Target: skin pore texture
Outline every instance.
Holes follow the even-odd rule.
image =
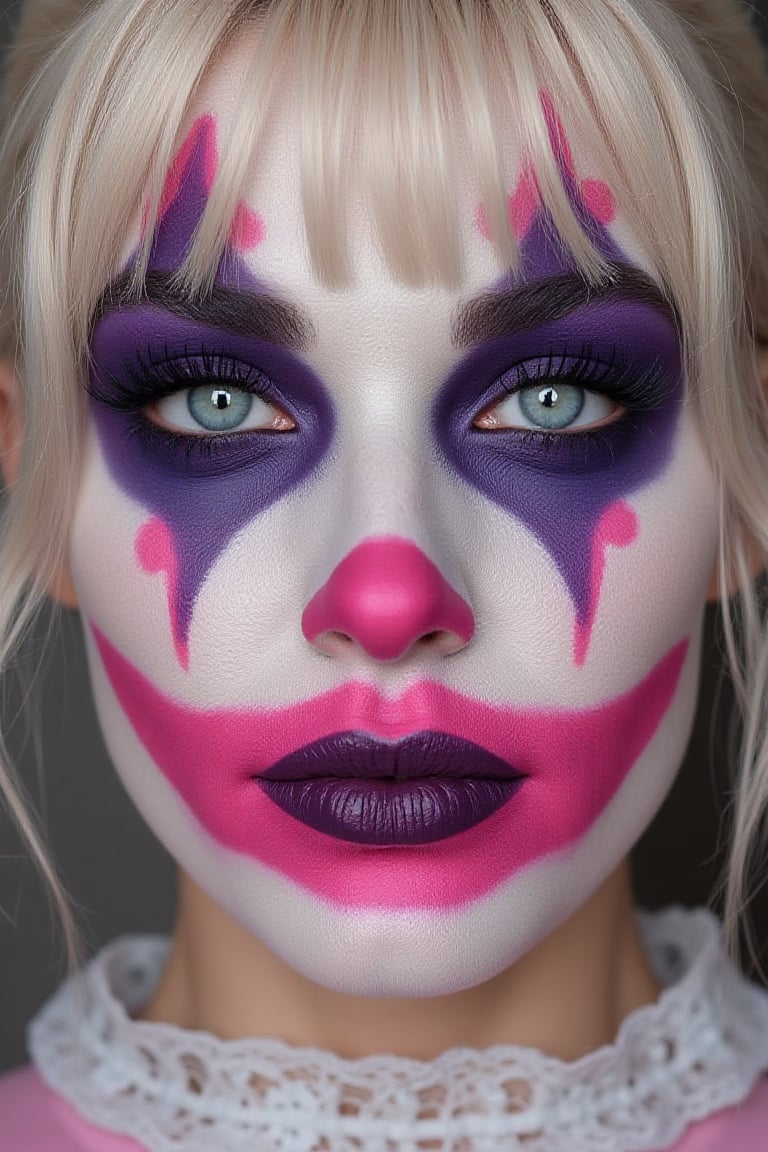
[[[242,90],[241,60],[233,55],[218,63],[193,104],[165,192],[144,302],[127,304],[120,276],[106,295],[93,329],[89,434],[70,547],[72,580],[83,621],[99,718],[115,768],[142,815],[180,865],[180,899],[171,960],[143,1016],[232,1038],[263,1034],[356,1056],[385,1051],[429,1060],[450,1046],[521,1042],[569,1060],[613,1039],[623,1017],[659,993],[635,929],[626,855],[661,805],[682,760],[696,705],[702,620],[718,543],[715,485],[684,379],[675,323],[609,189],[564,130],[542,91],[553,146],[574,209],[620,275],[618,287],[588,296],[537,204],[534,181],[509,140],[509,209],[524,254],[517,282],[497,265],[476,191],[462,185],[460,221],[468,259],[461,289],[411,288],[392,279],[367,222],[364,195],[349,184],[353,285],[330,291],[311,272],[300,205],[296,107],[287,86],[258,149],[211,299],[194,310],[174,295],[168,279],[183,257],[216,171],[218,150]],[[391,746],[391,775],[425,772],[388,805],[366,775],[379,770]],[[306,777],[337,763],[347,766],[341,782]],[[532,425],[572,411],[566,431]],[[139,221],[125,240],[125,269],[131,265]],[[458,788],[445,778],[475,772]],[[553,300],[542,323],[544,290]]]

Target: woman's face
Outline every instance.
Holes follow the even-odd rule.
[[[171,275],[180,264],[216,171],[218,146],[242,92],[242,77],[233,64],[219,66],[191,112],[187,134],[167,183],[144,303],[121,303],[122,280],[113,285],[94,330],[88,452],[71,540],[71,564],[84,622],[98,711],[110,752],[124,784],[155,833],[203,890],[287,963],[321,985],[351,994],[392,997],[445,994],[475,985],[507,968],[577,910],[624,857],[661,804],[681,762],[695,707],[702,614],[716,547],[715,487],[686,390],[674,320],[606,185],[574,141],[559,135],[558,159],[569,193],[600,248],[622,271],[611,293],[588,293],[544,223],[532,180],[510,147],[510,210],[525,258],[519,279],[500,273],[474,189],[458,171],[466,269],[460,289],[410,288],[390,276],[368,226],[364,199],[349,191],[352,286],[331,291],[312,275],[300,202],[296,109],[286,95],[253,165],[211,297],[192,308],[172,292]],[[126,240],[126,268],[138,238],[138,222]]]

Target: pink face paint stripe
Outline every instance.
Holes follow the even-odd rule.
[[[166,176],[158,210],[158,225],[178,194],[198,145],[202,141],[204,152],[204,179],[206,192],[210,191],[218,166],[218,155],[216,143],[215,121],[211,115],[203,115],[196,120],[172,161]]]
[[[595,708],[573,710],[496,707],[423,679],[396,698],[384,698],[374,686],[356,680],[314,698],[285,708],[196,710],[165,697],[89,622],[109,682],[139,740],[192,813],[222,846],[253,858],[331,903],[355,908],[450,908],[485,895],[521,868],[582,838],[610,800],[651,739],[674,698],[689,641],[680,642],[629,692]],[[274,805],[252,778],[297,747],[334,732],[358,729],[388,740],[424,729],[439,730],[474,741],[529,775],[512,801],[482,823],[446,840],[415,847],[371,848],[325,836],[296,821]]]
[[[636,540],[638,532],[638,521],[635,512],[623,501],[616,501],[605,509],[596,526],[592,542],[589,604],[587,617],[581,621],[577,616],[574,626],[574,661],[577,666],[583,666],[586,656],[598,607],[604,574],[607,548],[611,546],[616,547],[627,547]]]
[[[165,577],[169,618],[176,655],[180,665],[184,670],[188,670],[189,658],[188,648],[180,633],[178,605],[178,561],[173,536],[167,525],[157,518],[152,518],[140,527],[136,535],[134,547],[136,558],[143,571],[151,575],[164,572]]]

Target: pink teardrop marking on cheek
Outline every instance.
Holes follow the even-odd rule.
[[[134,547],[137,560],[142,570],[151,575],[161,573],[165,574],[168,609],[174,647],[179,664],[187,672],[189,664],[189,656],[187,644],[182,640],[179,631],[178,595],[178,560],[172,534],[167,525],[157,518],[152,518],[141,526],[136,535]]]
[[[638,520],[635,512],[623,501],[617,501],[607,507],[598,521],[593,535],[591,555],[590,580],[590,592],[588,613],[585,621],[576,617],[574,628],[574,661],[577,666],[583,666],[591,638],[592,630],[599,603],[606,561],[606,551],[609,546],[618,547],[628,547],[638,536]]]

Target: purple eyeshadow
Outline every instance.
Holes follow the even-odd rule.
[[[582,310],[544,325],[478,346],[456,366],[437,394],[431,413],[437,452],[450,468],[486,497],[524,523],[547,550],[570,591],[578,625],[587,624],[590,609],[593,544],[598,523],[609,506],[654,480],[669,462],[685,387],[678,334],[668,317],[647,304],[597,302]],[[472,429],[472,418],[500,394],[499,379],[516,362],[539,359],[553,350],[560,355],[588,345],[593,359],[609,362],[617,346],[624,360],[637,364],[638,377],[658,362],[668,383],[667,399],[587,436],[576,433],[552,437]],[[575,269],[575,261],[557,237],[550,215],[539,208],[521,244],[521,273],[502,278],[493,290],[505,289]],[[631,265],[632,261],[614,242],[608,231],[586,211],[574,180],[561,156],[559,165],[573,210],[598,250],[609,260]]]
[[[549,552],[572,597],[577,623],[586,623],[590,610],[590,569],[596,529],[607,508],[655,479],[670,460],[684,388],[678,336],[669,318],[646,303],[595,302],[559,320],[478,345],[466,355],[440,387],[431,411],[435,450],[452,471],[529,528]],[[92,399],[91,406],[107,465],[119,486],[167,526],[175,548],[177,585],[171,598],[175,635],[185,646],[196,597],[211,568],[237,532],[259,514],[318,471],[333,442],[336,418],[328,389],[300,357],[274,344],[185,319],[149,303],[106,312],[93,326],[91,383],[106,397],[116,379],[122,392],[128,386],[126,366],[138,357],[150,362],[168,357],[220,352],[267,378],[275,402],[297,420],[293,432],[245,432],[206,442],[205,449],[174,448],[160,429],[150,430],[140,412],[126,412]],[[498,381],[516,362],[540,360],[551,351],[572,356],[585,345],[599,361],[610,362],[616,350],[641,373],[658,363],[669,386],[664,400],[602,429],[598,436],[565,435],[554,439],[472,428],[472,420],[492,399],[504,397]],[[197,132],[177,194],[158,225],[148,271],[172,272],[182,263],[207,200],[206,152],[215,123],[208,117],[207,126]],[[550,217],[539,207],[521,244],[522,266],[517,282],[506,276],[495,288],[533,282],[575,268],[574,260],[558,240]],[[610,260],[631,264],[603,226],[589,215],[561,154],[558,163],[574,210],[599,250]],[[217,272],[217,283],[251,292],[267,292],[232,248],[227,249]]]
[[[570,591],[578,619],[585,623],[589,609],[592,542],[599,519],[610,504],[629,495],[659,474],[669,460],[683,391],[677,339],[667,320],[644,306],[596,306],[588,311],[507,341],[498,340],[470,354],[454,370],[439,393],[432,412],[438,451],[454,472],[524,524],[547,549]],[[614,332],[625,356],[638,362],[638,374],[653,361],[660,361],[669,379],[669,400],[608,425],[586,438],[578,433],[547,437],[503,430],[486,432],[471,427],[473,418],[499,393],[498,380],[511,363],[542,356],[542,349],[589,342],[594,356],[600,355],[600,341],[595,339],[595,331]],[[611,359],[606,339],[605,360]]]
[[[121,391],[127,386],[126,365],[136,360],[138,350],[146,362],[215,348],[263,374],[274,384],[274,400],[296,419],[298,427],[294,432],[243,432],[216,441],[211,450],[193,457],[171,447],[161,430],[153,429],[151,438],[138,434],[142,414],[115,410],[91,399],[91,409],[109,470],[121,488],[167,525],[175,545],[177,582],[172,601],[177,617],[173,632],[185,646],[195,601],[208,572],[239,530],[317,470],[333,439],[335,415],[327,388],[303,361],[282,347],[181,319],[159,308],[148,305],[107,312],[95,324],[91,343],[92,363],[91,386],[109,396],[111,377],[120,381]],[[171,271],[180,265],[206,202],[205,167],[206,132],[198,131],[182,187],[159,224],[148,270]],[[229,251],[219,267],[218,281],[253,293],[266,291],[234,252]]]

